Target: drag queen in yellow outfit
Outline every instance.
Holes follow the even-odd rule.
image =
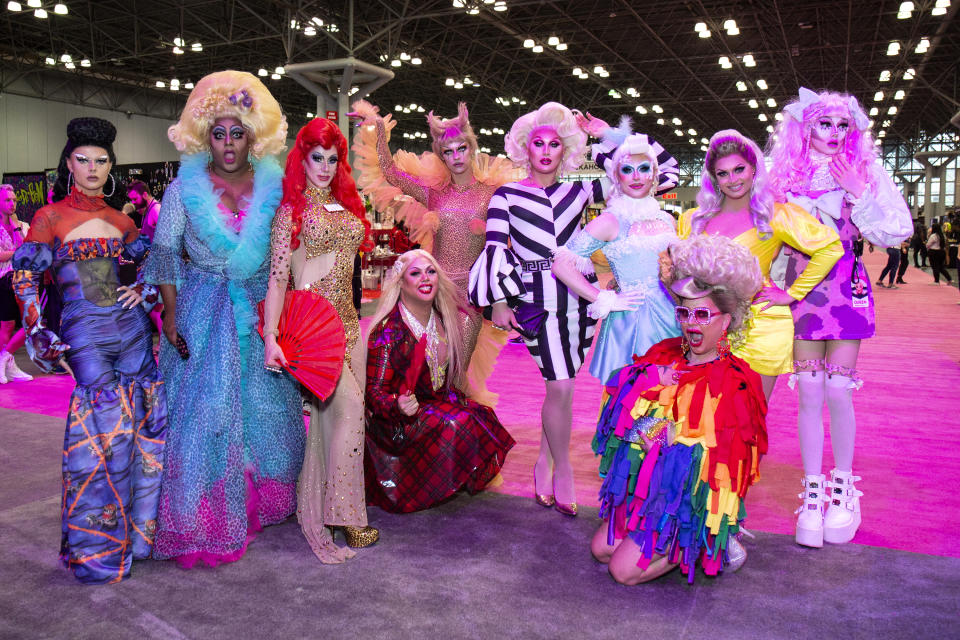
[[[682,213],[678,226],[678,237],[684,239],[696,233],[723,235],[746,247],[758,260],[763,277],[763,287],[754,299],[750,314],[744,324],[742,342],[734,342],[733,353],[748,362],[753,370],[762,376],[764,392],[769,399],[778,375],[792,371],[793,320],[789,304],[801,299],[823,279],[844,252],[837,233],[824,226],[799,206],[788,204],[775,204],[767,183],[763,158],[756,143],[733,130],[724,130],[713,135],[706,155],[701,188],[697,198],[699,207]],[[805,269],[787,290],[780,289],[770,280],[770,266],[785,243],[811,257]]]

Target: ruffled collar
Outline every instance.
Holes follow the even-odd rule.
[[[672,217],[660,208],[655,198],[651,196],[640,198],[633,198],[619,194],[608,200],[606,210],[615,215],[618,219],[630,224],[647,221],[659,220],[672,222]]]
[[[102,193],[95,196],[88,196],[84,194],[74,185],[66,198],[69,205],[75,209],[85,211],[96,211],[107,207]]]
[[[445,375],[446,363],[441,363],[439,351],[441,340],[437,328],[436,313],[431,307],[431,314],[425,327],[401,302],[397,303],[404,320],[417,342],[426,335],[426,358],[430,372],[432,386],[435,391],[443,384]]]
[[[823,165],[827,165],[833,160],[835,156],[822,153],[811,147],[808,150],[808,155],[809,159],[812,164],[821,166]]]

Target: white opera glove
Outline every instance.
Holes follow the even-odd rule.
[[[596,300],[588,306],[587,310],[589,317],[597,320],[606,318],[609,313],[615,311],[634,311],[643,301],[646,294],[642,291],[634,291],[618,293],[610,290],[603,290],[598,293]]]

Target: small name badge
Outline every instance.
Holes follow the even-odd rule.
[[[345,210],[343,206],[338,203],[323,204],[324,209],[329,212],[336,212]]]

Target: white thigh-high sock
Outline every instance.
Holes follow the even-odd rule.
[[[858,381],[850,376],[833,373],[827,376],[826,383],[826,396],[831,425],[830,429],[835,468],[841,471],[848,472],[852,470],[856,429],[856,422],[852,398],[853,389],[858,388]]]
[[[802,461],[805,475],[818,475],[822,473],[822,463],[824,443],[823,408],[825,397],[824,382],[826,375],[822,369],[817,371],[800,371],[795,374],[798,387],[799,400],[798,417],[798,434],[800,445]]]

